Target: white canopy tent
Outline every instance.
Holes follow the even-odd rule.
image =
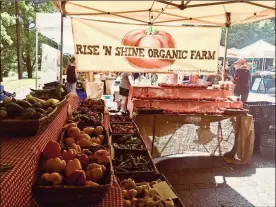
[[[227,49],[227,57],[230,58],[240,58],[239,52],[236,48],[236,50],[231,49]],[[224,57],[225,53],[225,47],[221,46],[220,45],[219,52],[219,57]]]
[[[262,71],[265,70],[265,66],[266,58],[271,58],[275,59],[275,46],[262,40],[258,40],[258,41],[241,49],[240,50],[240,54],[246,58],[253,58],[254,61],[254,58],[262,58]]]
[[[224,59],[224,69],[227,55],[228,33],[228,28],[234,24],[242,24],[266,19],[275,17],[275,1],[214,1],[185,1],[180,1],[102,1],[58,1],[54,3],[63,16],[76,16],[84,18],[98,18],[104,21],[114,21],[133,23],[133,22],[154,25],[165,23],[167,24],[176,23],[184,24],[188,22],[190,23],[205,24],[227,27],[226,34],[226,39]],[[62,38],[63,32],[63,19],[62,17],[61,22]],[[63,42],[61,38],[61,47]],[[62,53],[62,46],[61,48],[61,55]],[[61,59],[61,66],[62,64],[62,57]]]
[[[271,44],[266,42],[263,40],[258,40],[258,41],[239,50],[239,53],[245,58],[275,58],[275,46]]]

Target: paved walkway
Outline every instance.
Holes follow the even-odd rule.
[[[275,206],[275,160],[267,161],[259,155],[254,155],[251,163],[247,165],[236,165],[226,164],[221,157],[190,157],[170,158],[157,163],[158,170],[165,175],[180,197],[186,207],[259,207],[271,207]]]

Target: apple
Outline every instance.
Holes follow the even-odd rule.
[[[42,153],[45,158],[53,158],[60,157],[61,155],[61,148],[58,142],[54,141],[49,141],[44,149]]]
[[[86,175],[84,171],[82,170],[77,170],[73,171],[68,179],[69,184],[77,186],[84,186],[86,183]]]

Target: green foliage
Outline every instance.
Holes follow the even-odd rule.
[[[35,28],[36,12],[41,12],[50,13],[55,11],[53,6],[50,1],[19,1],[18,6],[19,6],[20,34],[20,39],[22,58],[23,71],[29,72],[27,73],[30,79],[35,68],[36,33]],[[13,71],[17,71],[17,67],[16,38],[16,26],[15,7],[15,3],[12,1],[6,1],[1,3],[1,65],[4,75],[4,77],[8,76],[8,72]],[[39,35],[39,54],[38,59],[40,65],[41,49],[41,43],[47,44],[53,47],[57,48],[57,44],[51,40],[43,36]]]
[[[229,37],[228,48],[235,48],[240,49],[257,41],[261,39],[271,44],[275,45],[275,18],[272,19],[248,24],[234,25],[229,29]],[[222,31],[221,45],[225,46],[225,32],[226,28],[223,28]]]

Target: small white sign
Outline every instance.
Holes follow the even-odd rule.
[[[158,183],[154,185],[153,186],[153,187],[161,197],[161,198],[166,199],[173,199],[177,198],[177,197],[171,188],[166,181],[163,181]]]

